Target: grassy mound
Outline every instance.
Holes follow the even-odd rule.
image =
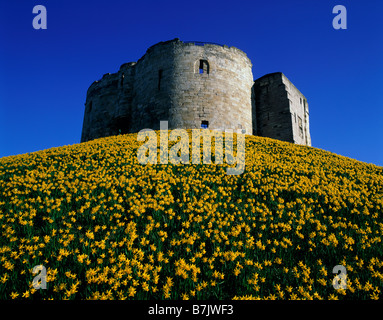
[[[136,133],[100,139],[85,143],[0,159],[0,299],[266,299],[377,299],[382,297],[383,277],[382,241],[383,231],[383,168],[360,162],[317,149],[253,136],[246,137],[246,168],[242,175],[226,175],[227,164],[173,165],[142,165],[137,162],[137,150],[143,142],[138,142]],[[43,265],[47,273],[47,289],[35,289],[32,282],[36,274],[32,272],[35,265]],[[346,284],[346,289],[335,289],[333,268],[338,265],[345,266],[348,277],[335,283]]]

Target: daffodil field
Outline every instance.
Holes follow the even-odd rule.
[[[172,164],[142,165],[137,162],[137,150],[142,143],[137,141],[137,133],[99,139],[89,142],[0,159],[0,299],[261,299],[378,299],[383,297],[383,168],[354,160],[321,150],[254,136],[246,136],[246,167],[242,175],[226,175],[227,164]],[[347,271],[347,289],[335,289],[333,267],[343,265]],[[46,267],[46,289],[35,289],[33,268],[38,265]]]

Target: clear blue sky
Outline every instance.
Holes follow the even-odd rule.
[[[36,151],[80,142],[86,92],[92,82],[101,78],[103,74],[116,72],[122,63],[139,60],[149,46],[158,42],[172,39],[210,41],[237,47],[246,52],[253,63],[254,79],[268,73],[282,71],[307,98],[309,103],[311,133],[313,146],[359,160],[383,166],[383,1],[329,0],[207,1],[128,1],[124,0],[88,1],[19,0],[2,2],[0,14],[0,157]],[[48,13],[47,30],[34,30],[32,9],[37,4],[45,5]],[[347,8],[347,30],[336,30],[332,28],[333,7],[339,4]]]

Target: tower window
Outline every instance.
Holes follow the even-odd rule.
[[[299,133],[300,137],[303,138],[303,125],[302,120],[298,115],[298,119]]]
[[[209,74],[209,65],[207,60],[199,60],[199,67],[198,72],[201,74]]]
[[[203,120],[201,124],[201,128],[206,129],[208,128],[209,122],[205,120]]]
[[[92,101],[90,101],[88,105],[88,112],[90,113],[92,110]]]
[[[161,83],[163,71],[161,68],[158,73],[158,89],[160,92],[161,88]]]

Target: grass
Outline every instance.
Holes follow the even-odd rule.
[[[383,230],[383,168],[330,153],[322,150],[254,136],[246,136],[246,167],[242,175],[226,175],[227,164],[140,165],[137,160],[137,150],[143,142],[138,142],[136,133],[99,139],[85,143],[0,159],[0,299],[380,299],[383,280],[382,240]],[[347,269],[347,289],[336,290],[333,285],[335,275],[331,272],[337,264]],[[35,289],[32,283],[35,276],[32,272],[35,265],[43,265],[46,270],[47,290]]]

